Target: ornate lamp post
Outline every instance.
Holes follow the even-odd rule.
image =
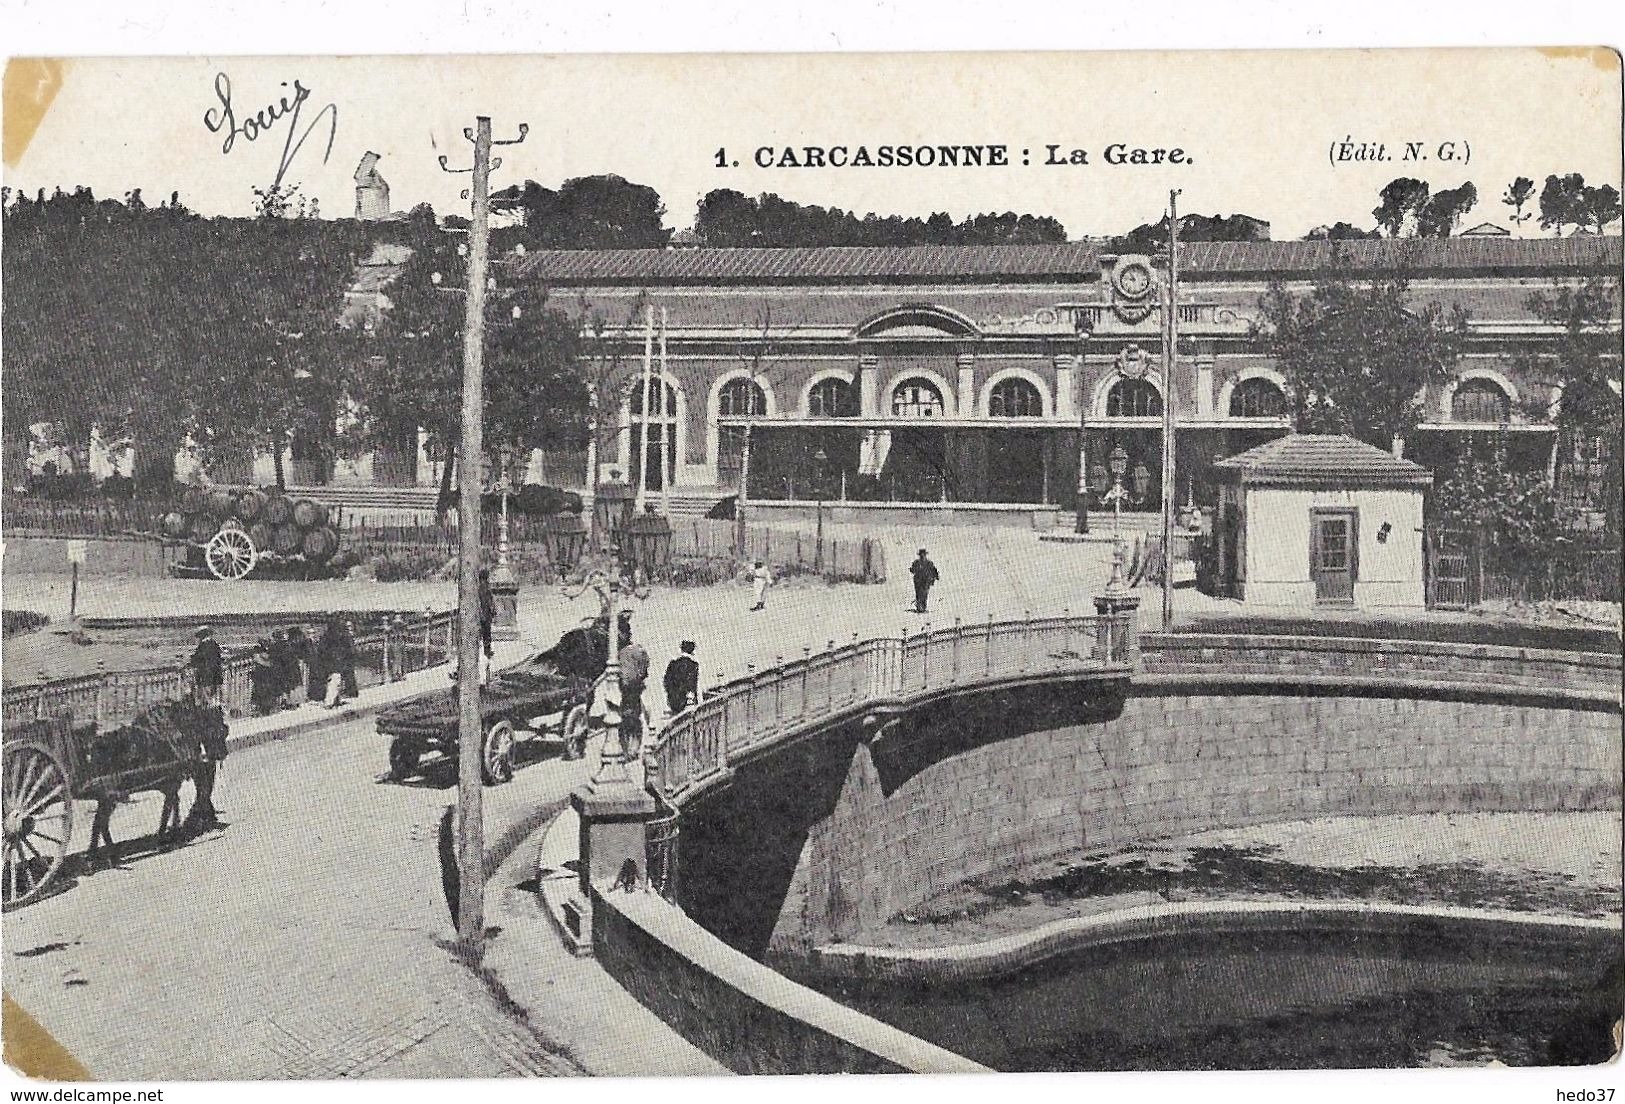
[[[811,457],[814,465],[813,478],[816,503],[815,509],[816,525],[815,570],[821,574],[823,570],[824,518],[824,500],[827,493],[827,468],[829,457],[821,445]]]
[[[1111,499],[1113,508],[1113,538],[1120,538],[1120,509],[1125,490],[1122,480],[1127,468],[1127,453],[1121,444],[1116,444],[1108,457],[1108,467],[1113,480],[1113,485],[1106,496]]]
[[[614,571],[594,571],[577,587],[565,588],[565,595],[576,598],[590,588],[599,595],[602,616],[607,619],[608,651],[601,689],[603,700],[602,723],[606,731],[604,749],[589,781],[571,794],[571,803],[579,818],[579,887],[583,899],[590,900],[592,886],[603,892],[621,881],[629,863],[640,883],[647,877],[647,845],[644,824],[655,815],[656,804],[644,786],[641,770],[634,779],[630,764],[641,759],[641,745],[629,746],[622,729],[619,672],[619,630],[623,594],[642,599],[648,592],[628,579],[617,548],[612,548]]]
[[[500,510],[498,522],[497,559],[489,579],[494,605],[492,636],[494,640],[516,640],[519,636],[517,621],[517,599],[519,584],[512,570],[509,553],[509,494],[511,486],[511,453],[505,446],[499,456],[499,472]],[[519,307],[514,307],[516,318]]]

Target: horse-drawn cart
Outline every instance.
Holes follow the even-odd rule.
[[[553,737],[563,741],[564,754],[573,758],[583,754],[589,730],[589,710],[602,681],[607,660],[607,619],[602,618],[565,633],[556,646],[494,673],[481,689],[481,774],[487,786],[512,779],[514,750],[519,741]],[[459,719],[456,686],[409,698],[378,715],[376,731],[391,738],[389,753],[390,776],[398,781],[409,778],[435,762],[457,761]]]
[[[159,832],[178,819],[178,789],[183,780],[193,776],[206,734],[221,723],[218,708],[196,705],[189,696],[147,706],[119,726],[99,728],[95,722],[76,723],[71,710],[44,717],[4,722],[0,761],[0,809],[4,826],[4,868],[0,880],[0,900],[6,910],[38,900],[61,873],[71,844],[75,800],[97,801],[102,822],[116,802],[130,793],[157,790],[166,796]]]

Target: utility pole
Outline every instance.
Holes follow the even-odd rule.
[[[1178,333],[1178,247],[1179,223],[1177,208],[1178,189],[1172,189],[1169,202],[1169,251],[1166,306],[1164,313],[1164,377],[1162,475],[1162,627],[1165,632],[1171,621],[1171,598],[1173,565],[1172,546],[1174,500],[1176,495],[1175,460],[1175,418]]]
[[[480,613],[477,575],[481,554],[481,499],[483,479],[483,341],[489,229],[489,174],[501,161],[491,162],[491,119],[478,115],[475,128],[463,132],[475,147],[471,170],[450,170],[445,155],[439,159],[443,171],[472,173],[469,260],[465,291],[461,455],[459,475],[459,608],[458,677],[459,726],[456,855],[458,872],[457,931],[462,950],[476,963],[482,957],[484,940],[483,906],[484,872],[482,805],[482,754]],[[523,141],[529,126],[520,123],[518,139],[494,144],[516,144]]]
[[[675,440],[675,428],[667,419],[667,412],[664,407],[665,381],[668,367],[667,356],[667,308],[662,306],[660,312],[659,358],[661,377],[659,391],[661,398],[661,412],[660,469],[662,481],[660,504],[660,512],[663,517],[670,518],[670,489],[674,473],[668,469],[668,457],[673,457],[672,467],[676,466],[674,441],[667,441],[668,431]]]

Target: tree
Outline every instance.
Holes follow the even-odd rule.
[[[1340,221],[1329,226],[1321,226],[1311,229],[1304,240],[1330,240],[1335,241],[1350,240],[1379,239],[1382,233],[1374,229],[1366,230],[1355,226],[1345,221]]]
[[[519,239],[533,247],[567,249],[664,248],[672,233],[663,226],[665,209],[656,190],[612,174],[567,179],[555,193],[531,180],[502,190],[492,196],[492,210],[519,213],[524,225]]]
[[[438,507],[442,513],[449,508],[460,433],[466,263],[451,235],[428,227],[413,239],[413,253],[386,289],[388,304],[374,328],[368,368],[351,400],[351,417],[345,433],[347,449],[360,452],[400,438],[403,431],[421,427],[444,458]],[[486,296],[484,378],[485,460],[521,454],[559,436],[580,435],[586,418],[587,393],[575,370],[579,355],[578,325],[549,302],[546,289],[526,284]]]
[[[1269,223],[1251,216],[1237,213],[1230,216],[1189,214],[1180,218],[1180,239],[1187,242],[1269,241]],[[1126,234],[1111,240],[1110,247],[1121,252],[1151,253],[1165,247],[1169,237],[1167,215],[1155,223],[1143,224]]]
[[[758,221],[759,207],[748,197],[734,189],[714,189],[701,199],[697,208],[694,231],[702,243],[711,247],[744,247],[752,244],[753,237],[759,232]]]
[[[1502,198],[1503,203],[1514,208],[1514,213],[1510,218],[1516,231],[1528,220],[1534,216],[1534,212],[1525,213],[1523,208],[1534,195],[1534,181],[1530,178],[1518,175],[1508,187]]]
[[[1379,194],[1380,204],[1372,213],[1379,227],[1387,231],[1389,237],[1409,236],[1409,232],[1413,232],[1420,215],[1428,201],[1430,188],[1426,182],[1412,178],[1396,178],[1382,188]]]
[[[933,244],[1016,244],[1066,241],[1066,230],[1056,218],[1011,212],[978,214],[956,224],[946,212],[936,212],[926,219],[869,213],[861,218],[847,210],[799,204],[770,192],[751,198],[731,189],[715,189],[699,201],[694,231],[706,245],[729,247],[864,246],[903,246]]]
[[[1356,282],[1349,259],[1340,250],[1309,293],[1296,295],[1279,282],[1272,283],[1260,300],[1261,318],[1253,333],[1285,376],[1298,432],[1348,434],[1383,448],[1396,447],[1413,432],[1423,413],[1419,397],[1426,385],[1447,376],[1460,355],[1466,328],[1466,314],[1457,306],[1448,315],[1432,304],[1418,311],[1409,302],[1409,281],[1403,272]]]
[[[604,446],[619,434],[617,413],[621,397],[620,383],[630,347],[630,335],[643,317],[649,302],[647,292],[640,292],[629,305],[624,319],[613,332],[609,321],[591,302],[583,290],[578,300],[583,353],[580,362],[581,377],[586,388],[587,408],[586,426],[588,450],[587,487],[595,487],[598,481],[598,469]],[[604,431],[606,419],[614,426],[614,433],[606,435]]]
[[[1588,186],[1582,190],[1579,212],[1584,216],[1582,223],[1599,235],[1604,232],[1605,226],[1621,218],[1621,197],[1619,191],[1607,184],[1593,187]]]
[[[1571,173],[1563,176],[1549,175],[1546,179],[1539,198],[1540,224],[1541,229],[1555,229],[1560,237],[1565,226],[1572,225],[1583,225],[1587,220],[1587,213],[1584,208],[1584,194],[1585,184],[1583,174]]]
[[[1477,202],[1476,186],[1469,180],[1457,188],[1444,190],[1434,193],[1423,206],[1417,221],[1417,235],[1423,237],[1448,237],[1459,224],[1462,218]]]
[[[1556,344],[1538,352],[1520,354],[1515,362],[1521,375],[1534,382],[1538,390],[1530,415],[1542,418],[1551,413],[1560,428],[1590,435],[1618,430],[1621,415],[1621,369],[1618,357],[1619,325],[1613,313],[1615,291],[1604,278],[1592,277],[1577,285],[1554,284],[1552,291],[1531,293],[1525,304],[1538,320],[1562,328]],[[1551,407],[1548,397],[1558,389],[1562,399]]]

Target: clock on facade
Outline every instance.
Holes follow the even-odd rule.
[[[1121,258],[1113,269],[1113,281],[1119,293],[1127,298],[1136,299],[1144,297],[1151,289],[1152,277],[1149,261],[1143,257],[1133,256]]]

